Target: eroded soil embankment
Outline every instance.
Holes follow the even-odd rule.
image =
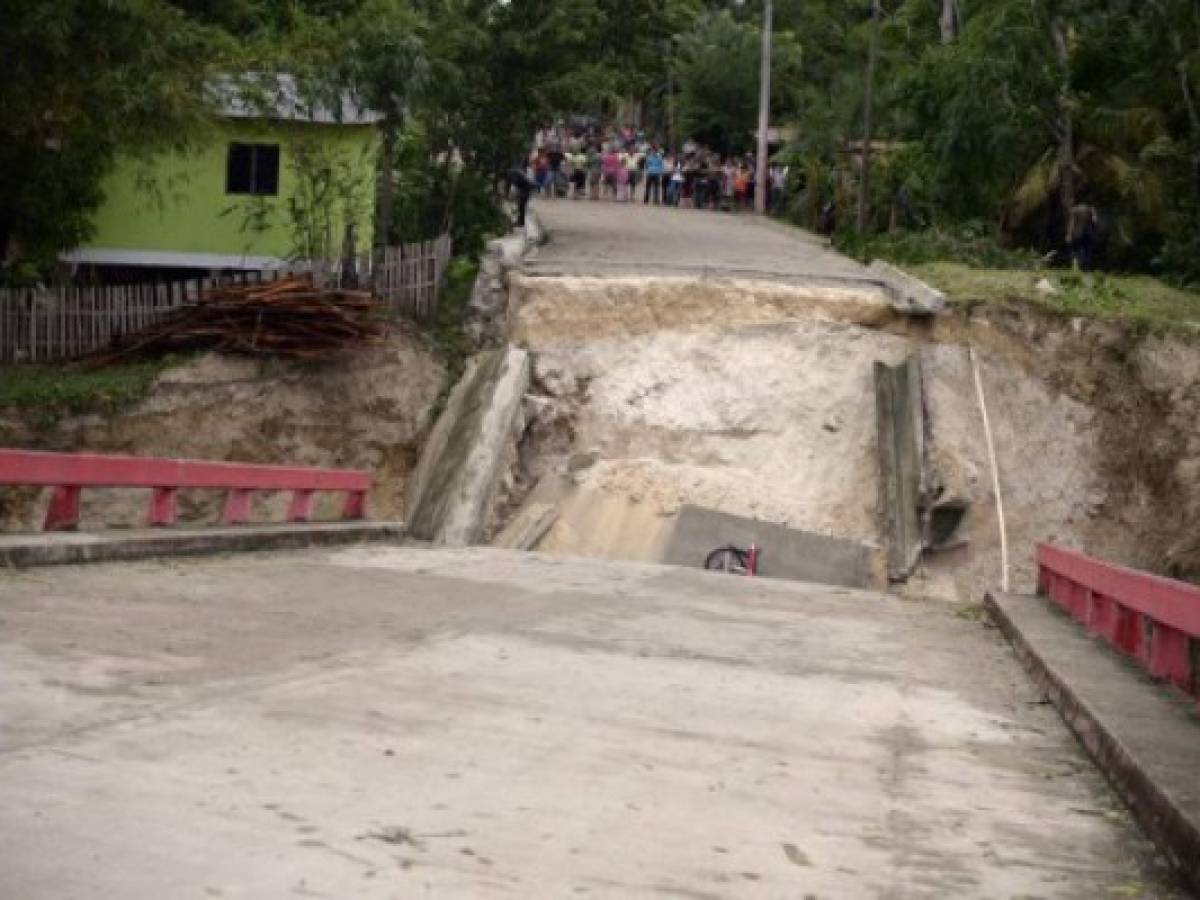
[[[412,335],[396,334],[383,343],[318,363],[265,361],[209,354],[162,374],[144,400],[120,414],[71,416],[48,423],[37,410],[0,409],[0,445],[50,450],[81,451],[369,469],[376,479],[368,502],[373,518],[402,518],[405,481],[414,463],[444,379],[444,365],[425,343]],[[82,528],[141,525],[145,517],[146,491],[90,490],[83,493]],[[35,489],[0,489],[0,532],[38,529],[48,493]],[[218,491],[181,491],[178,504],[181,521],[210,521],[216,516],[222,498]],[[287,497],[256,494],[254,515],[265,519],[282,517]],[[335,516],[340,497],[318,498],[318,515]]]
[[[1033,384],[1058,399],[1069,416],[1063,428],[1069,434],[1078,428],[1078,435],[1066,443],[1078,445],[1081,458],[1019,459],[1004,473],[1005,480],[1019,483],[1033,472],[1047,497],[1073,496],[1085,517],[1081,526],[1060,537],[1092,551],[1134,566],[1192,580],[1200,580],[1200,421],[1200,340],[1178,336],[1150,335],[1117,324],[1081,319],[1061,320],[1021,305],[977,309],[971,317],[957,315],[941,320],[933,336],[941,342],[972,341],[985,355],[994,369]],[[1011,419],[1008,443],[1019,446],[1026,422]],[[1093,482],[1081,493],[1074,469],[1084,464]]]
[[[856,540],[879,541],[873,362],[895,363],[914,351],[923,357],[930,459],[947,492],[971,502],[962,548],[930,559],[914,582],[913,590],[975,599],[997,580],[999,543],[985,447],[966,346],[978,350],[996,437],[1017,587],[1033,585],[1032,549],[1037,540],[1055,539],[1146,568],[1200,575],[1200,562],[1187,525],[1200,509],[1200,441],[1191,425],[1200,409],[1200,348],[1176,340],[1140,337],[1092,323],[1053,321],[1022,310],[982,309],[969,318],[953,312],[929,327],[898,317],[879,293],[826,286],[815,302],[806,290],[773,284],[647,279],[574,279],[518,281],[513,333],[535,352],[534,390],[527,400],[527,427],[507,503],[510,512],[529,494],[558,503],[561,515],[540,548],[572,554],[651,559],[680,504],[692,503]]]

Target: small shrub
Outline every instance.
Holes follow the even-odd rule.
[[[921,231],[899,231],[862,235],[846,231],[835,234],[834,242],[839,250],[866,263],[878,258],[900,265],[917,265],[935,262],[956,262],[978,268],[1003,269],[1035,269],[1042,263],[1040,257],[1032,251],[1010,249],[1002,245],[997,234],[980,222],[967,222],[949,230],[934,228]]]

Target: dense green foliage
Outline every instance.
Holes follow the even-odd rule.
[[[147,154],[200,139],[213,108],[206,86],[216,74],[290,72],[316,97],[348,92],[385,116],[378,198],[379,239],[414,239],[448,227],[466,252],[503,224],[494,191],[497,177],[525,152],[537,125],[572,114],[637,118],[659,139],[691,136],[724,153],[750,150],[755,126],[760,2],[723,0],[233,0],[17,0],[8,6],[0,39],[6,70],[0,92],[0,280],[19,278],[86,236],[89,214],[100,201],[100,179],[118,153]],[[867,232],[919,231],[943,248],[949,236],[971,233],[977,256],[988,242],[1062,257],[1070,209],[1085,202],[1099,211],[1101,263],[1110,267],[1167,272],[1181,281],[1200,280],[1200,118],[1195,93],[1200,70],[1200,0],[881,0]],[[795,139],[779,153],[794,167],[789,216],[815,226],[827,204],[835,204],[839,231],[853,224],[860,174],[871,0],[777,0],[772,119],[794,127]],[[888,240],[915,253],[919,239]]]
[[[1200,277],[1196,238],[1200,215],[1200,121],[1193,93],[1200,70],[1200,3],[1184,0],[882,0],[880,66],[877,74],[870,228],[876,230],[942,225],[952,231],[962,222],[982,222],[1005,243],[1062,255],[1070,208],[1087,203],[1099,213],[1100,263],[1112,268],[1159,269],[1185,281]],[[861,139],[869,17],[869,0],[846,3],[807,1],[783,4],[782,26],[794,30],[805,49],[805,102],[796,118],[801,136],[787,151],[820,196],[794,206],[793,214],[810,224],[826,199],[836,200],[843,214],[857,192],[859,158],[846,152],[847,142]],[[839,227],[850,225],[850,216],[840,216]],[[948,9],[951,27],[942,27]]]
[[[736,19],[729,10],[707,11],[698,16],[690,29],[679,36],[676,53],[676,70],[679,86],[679,119],[682,133],[725,155],[749,150],[754,146],[759,100],[760,31],[752,22]],[[798,112],[799,87],[802,82],[801,50],[793,35],[785,32],[773,41],[773,77],[777,84],[772,93],[772,112],[776,121],[788,119]]]
[[[72,246],[88,232],[87,215],[100,201],[98,183],[118,152],[146,153],[185,142],[202,124],[205,107],[205,78],[232,50],[227,32],[212,22],[167,3],[138,0],[19,0],[6,4],[0,34],[0,57],[5,65],[0,84],[0,262],[18,267],[47,261],[61,248]]]
[[[215,76],[244,73],[296,75],[312,100],[328,100],[345,92],[384,115],[379,205],[380,240],[411,239],[449,226],[463,249],[471,249],[503,223],[494,194],[495,179],[526,151],[536,126],[566,112],[605,114],[663,90],[672,35],[686,27],[702,4],[697,0],[669,0],[653,5],[633,0],[202,0],[17,0],[6,7],[0,47],[7,69],[0,87],[0,282],[29,278],[88,235],[90,215],[102,200],[100,182],[118,154],[151,154],[203,139],[205,126],[217,112],[211,86]],[[264,79],[248,79],[248,93]]]
[[[1036,269],[1043,260],[1037,253],[1026,249],[1003,246],[984,225],[968,222],[953,228],[903,229],[875,231],[863,234],[847,229],[834,235],[834,243],[840,251],[865,263],[877,258],[903,265],[916,265],[939,261],[948,261],[988,269]]]

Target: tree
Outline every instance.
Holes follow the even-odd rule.
[[[376,244],[388,244],[392,234],[397,154],[400,137],[411,109],[426,88],[430,65],[422,33],[423,21],[404,0],[366,0],[344,24],[340,58],[334,62],[334,90],[340,92],[344,86],[367,107],[382,114],[381,130],[382,138],[376,229]]]
[[[736,19],[727,10],[700,15],[691,30],[679,36],[675,79],[678,86],[680,118],[683,129],[703,144],[723,154],[748,151],[753,147],[758,105],[760,47],[758,30],[753,23]],[[800,83],[802,58],[799,47],[790,31],[776,32],[772,53],[775,87],[772,98],[773,116],[792,116],[797,108],[796,85]]]
[[[209,74],[228,68],[236,46],[220,26],[193,17],[178,7],[154,0],[18,0],[8,5],[0,35],[0,58],[4,58],[5,76],[0,81],[0,271],[0,280],[28,277],[53,262],[59,250],[76,245],[89,233],[89,216],[102,200],[100,183],[119,150],[142,155],[185,144],[204,126],[213,103],[205,88]]]

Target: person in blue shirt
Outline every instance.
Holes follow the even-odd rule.
[[[652,145],[645,159],[645,179],[644,204],[649,204],[652,193],[656,205],[661,204],[662,188],[664,169],[664,158],[657,145]]]

